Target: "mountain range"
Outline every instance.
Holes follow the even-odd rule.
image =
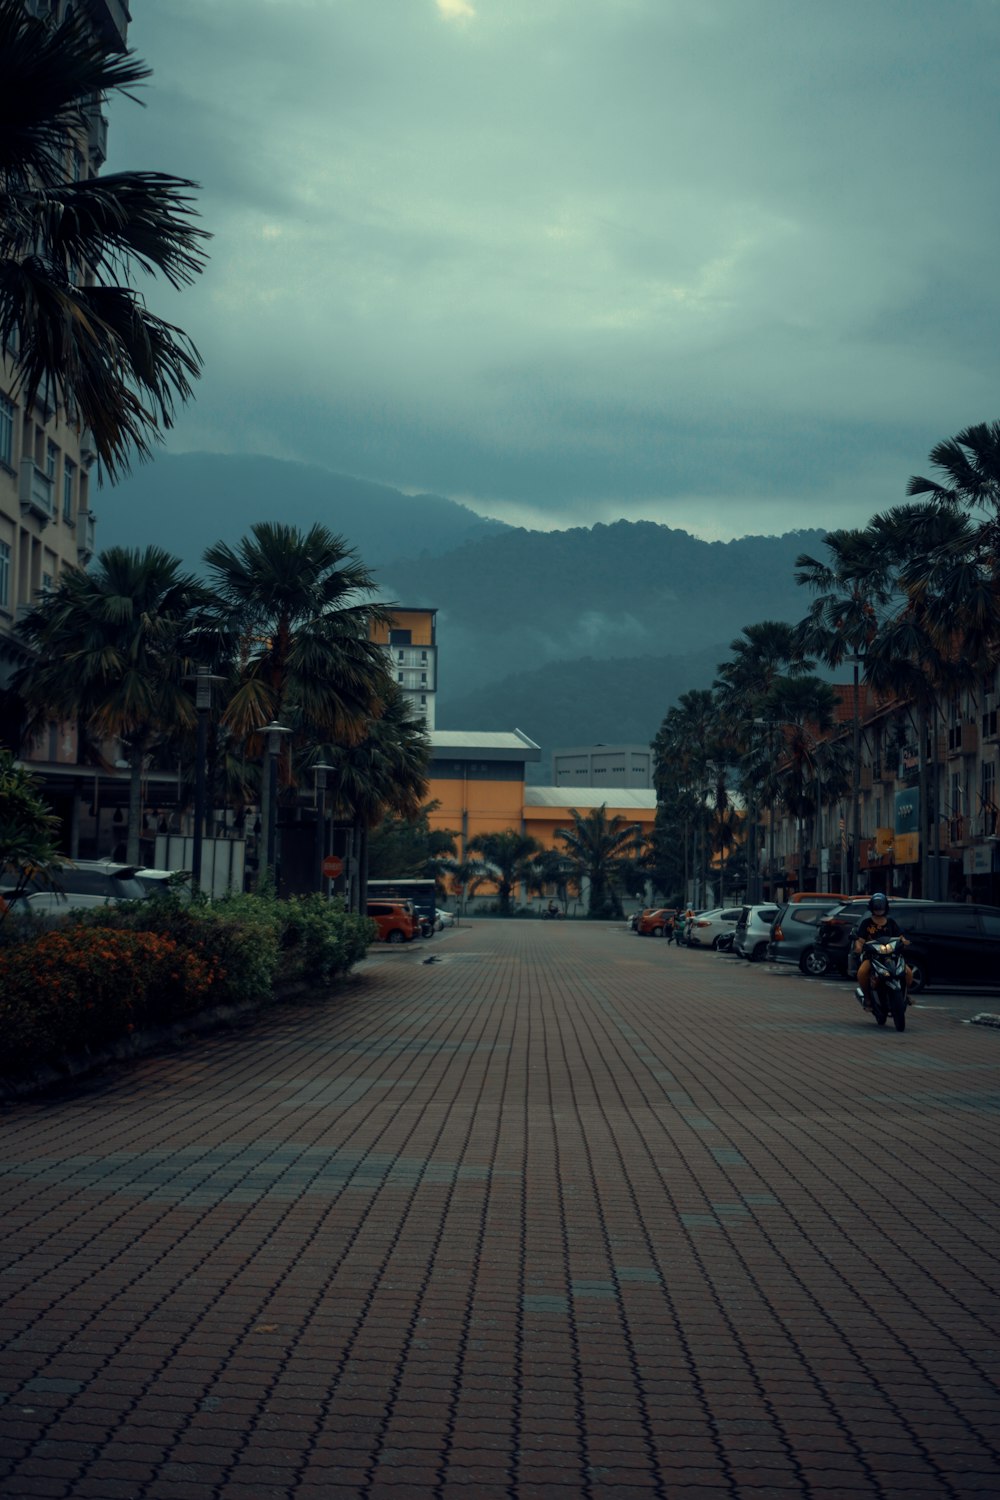
[[[319,521],[341,534],[373,570],[384,600],[436,609],[439,666],[438,728],[521,729],[543,746],[543,762],[533,773],[548,780],[547,756],[557,745],[650,740],[680,692],[710,684],[732,641],[746,625],[764,619],[799,619],[810,601],[793,577],[797,555],[819,549],[824,533],[819,529],[706,543],[681,530],[641,520],[542,533],[509,527],[445,497],[404,492],[313,466],[253,455],[165,454],[98,496],[99,546],[161,544],[196,570],[206,547],[218,539],[236,543],[258,519],[279,519],[303,527]]]

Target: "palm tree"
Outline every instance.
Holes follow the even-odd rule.
[[[141,818],[141,781],[145,759],[155,744],[178,725],[193,726],[195,710],[182,682],[190,662],[186,640],[208,596],[193,576],[180,572],[180,560],[152,545],[141,551],[117,547],[101,552],[92,571],[66,569],[55,591],[42,598],[18,628],[21,636],[33,650],[33,660],[19,673],[15,683],[31,710],[34,726],[50,717],[84,717],[90,731],[102,738],[119,737],[127,746],[130,771],[127,860],[138,861]]]
[[[414,714],[403,694],[389,680],[378,717],[370,717],[348,742],[319,744],[302,762],[306,772],[314,762],[333,765],[331,802],[351,823],[351,846],[357,861],[358,878],[352,893],[351,907],[363,912],[367,898],[368,833],[388,812],[403,819],[416,819],[429,789],[426,773],[431,749],[424,719]]]
[[[27,888],[32,876],[45,876],[48,867],[58,859],[56,843],[58,820],[39,794],[37,781],[27,768],[19,764],[10,751],[0,748],[0,876],[9,894],[18,895]],[[10,908],[8,902],[0,898],[0,924]]]
[[[838,696],[832,686],[817,676],[779,677],[762,706],[764,715],[781,729],[779,758],[775,769],[785,806],[796,819],[798,827],[798,889],[804,889],[805,863],[805,816],[818,807],[816,784],[821,778],[821,764],[817,756],[823,739],[833,725]]]
[[[530,889],[543,896],[554,886],[557,899],[565,912],[568,902],[568,883],[574,872],[574,866],[567,856],[553,848],[543,848],[532,860],[528,869],[528,884]]]
[[[605,804],[583,815],[575,809],[569,809],[574,825],[569,829],[558,829],[555,836],[563,842],[580,878],[587,878],[589,882],[588,914],[593,917],[622,916],[618,877],[622,865],[641,850],[643,840],[640,824],[627,822],[620,814],[608,819]]]
[[[171,427],[175,405],[188,399],[202,364],[196,348],[181,330],[150,313],[131,283],[132,272],[161,273],[175,289],[191,282],[204,266],[206,232],[193,224],[193,182],[156,172],[126,172],[66,181],[67,145],[82,135],[101,98],[109,93],[126,94],[151,71],[130,53],[110,57],[79,6],[58,27],[30,16],[21,0],[0,0],[0,347],[14,348],[18,387],[29,407],[39,391],[92,433],[99,458],[111,476],[127,468],[131,451],[147,457],[162,428]]]
[[[758,808],[768,807],[773,827],[774,803],[768,801],[768,792],[778,790],[769,774],[770,758],[763,777],[746,773],[757,764],[762,738],[758,728],[764,724],[760,707],[778,678],[812,673],[815,663],[803,654],[798,628],[784,621],[766,620],[745,626],[740,635],[730,643],[730,660],[720,664],[714,688],[716,701],[730,746],[732,760],[739,769],[737,783],[747,809],[747,897],[751,902],[758,899],[759,865],[757,856]],[[734,832],[730,821],[727,826],[724,804],[719,810],[718,830],[723,837]],[[768,750],[772,749],[768,730]]]
[[[541,851],[541,844],[533,837],[510,829],[497,832],[479,834],[467,842],[466,853],[481,854],[484,870],[478,881],[488,879],[497,884],[500,914],[510,916],[510,899],[514,885],[529,879],[531,859]]]
[[[876,526],[830,531],[823,540],[831,559],[827,563],[803,553],[797,560],[796,582],[811,589],[817,596],[798,628],[802,649],[821,658],[828,666],[837,668],[846,660],[851,660],[853,672],[853,735],[854,783],[852,794],[852,890],[857,884],[860,843],[860,751],[861,729],[860,673],[867,651],[893,602],[898,557]]]
[[[368,638],[371,622],[389,619],[387,611],[371,601],[377,585],[346,541],[318,523],[305,532],[285,524],[268,522],[255,524],[235,549],[220,541],[205,552],[209,581],[218,599],[221,626],[235,637],[238,682],[223,717],[241,737],[252,736],[263,723],[280,720],[314,745],[319,740],[347,741],[362,734],[393,686],[382,649]]]

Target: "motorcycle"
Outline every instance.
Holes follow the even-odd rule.
[[[564,920],[565,914],[560,908],[543,908],[541,912],[541,916],[543,920]]]
[[[898,936],[884,939],[870,939],[862,946],[861,961],[867,959],[871,964],[870,994],[872,1012],[877,1025],[884,1026],[890,1013],[896,1030],[900,1032],[905,1031],[907,1003],[906,984],[906,967],[903,938]],[[863,1000],[863,993],[858,986],[858,993]]]

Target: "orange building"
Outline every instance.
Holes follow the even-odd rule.
[[[416,715],[422,716],[428,729],[434,730],[437,680],[436,610],[431,608],[400,608],[393,613],[391,621],[386,624],[371,624],[370,639],[384,647],[389,667],[394,678]]]

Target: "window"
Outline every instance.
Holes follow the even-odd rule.
[[[64,463],[63,490],[63,520],[71,525],[73,521],[73,496],[75,473],[75,463],[67,457]]]
[[[5,542],[0,542],[0,608],[8,609],[10,605],[10,570],[11,550],[9,544]]]
[[[55,480],[59,450],[53,442],[49,441],[46,446],[46,475],[51,480]]]
[[[427,675],[425,671],[420,674],[420,679],[422,684],[426,684],[427,680]]]
[[[404,680],[404,674],[401,672],[397,672],[397,679],[398,683],[402,684]]]
[[[9,467],[13,466],[13,449],[14,409],[13,405],[5,395],[0,395],[0,461]]]
[[[54,579],[52,574],[44,571],[41,576],[41,587],[40,592],[44,595],[50,594],[54,588]]]

